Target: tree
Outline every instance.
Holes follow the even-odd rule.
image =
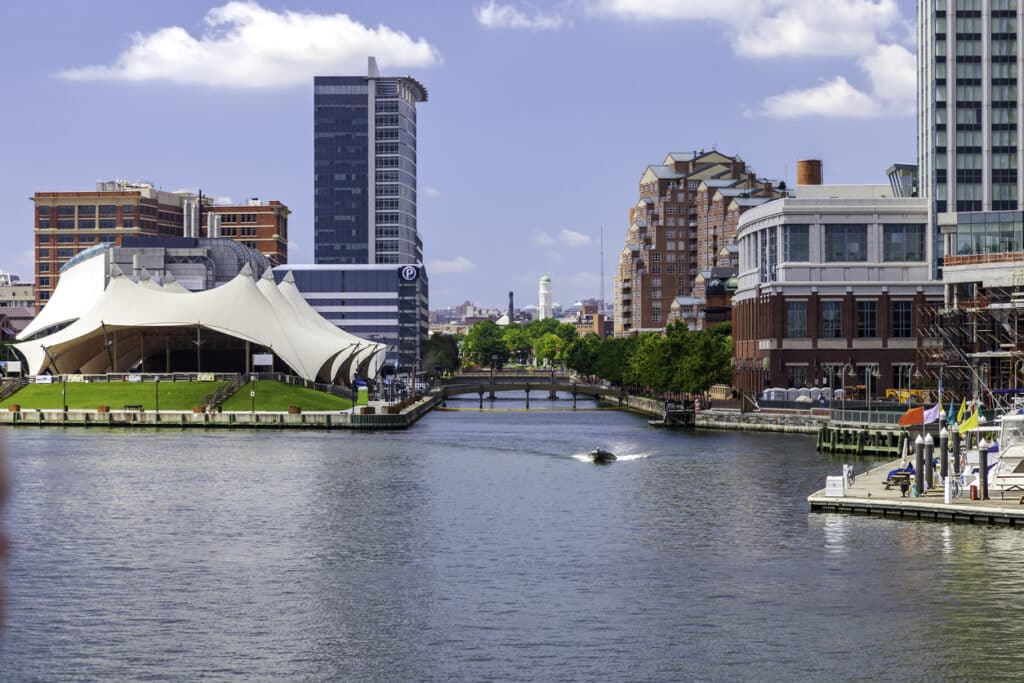
[[[517,324],[510,324],[505,329],[503,333],[503,338],[507,347],[511,357],[515,362],[522,363],[527,363],[532,352],[532,341],[524,328]]]
[[[602,342],[601,338],[591,332],[573,341],[563,352],[563,358],[566,366],[575,371],[584,375],[595,375],[595,365]]]
[[[627,364],[632,347],[635,343],[635,337],[627,338],[608,338],[604,339],[598,351],[594,367],[595,374],[620,387],[623,383],[623,371]]]
[[[508,362],[510,354],[507,346],[503,338],[502,330],[493,321],[482,321],[477,323],[467,332],[464,344],[464,357],[475,364],[486,367],[491,366],[492,356],[496,356],[495,360],[499,368]]]
[[[670,385],[672,375],[667,355],[667,344],[664,338],[657,332],[644,332],[636,338],[635,346],[627,361],[623,378],[624,383],[647,387],[657,393],[665,392]]]
[[[441,373],[453,372],[459,368],[459,358],[458,341],[454,336],[441,333],[430,335],[426,345],[423,360],[423,367],[429,372],[435,371],[439,368]]]
[[[558,359],[559,354],[565,343],[556,333],[546,333],[535,342],[534,347],[535,357],[539,360],[544,360],[553,362]]]

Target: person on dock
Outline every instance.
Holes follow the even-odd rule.
[[[901,497],[906,497],[910,486],[909,477],[901,479],[900,484],[899,483],[901,493]]]

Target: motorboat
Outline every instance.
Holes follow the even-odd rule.
[[[1017,414],[1003,415],[1001,422],[1001,429],[999,439],[999,452],[996,464],[990,471],[988,483],[990,492],[999,491],[1003,493],[1010,491],[1024,492],[1024,414]]]
[[[596,448],[587,455],[591,461],[597,464],[606,464],[614,461],[618,458],[612,453],[600,448]]]

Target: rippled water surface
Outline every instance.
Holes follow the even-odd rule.
[[[840,469],[840,461],[818,456],[810,437],[713,432],[680,433],[651,429],[640,417],[612,411],[526,411],[432,413],[408,432],[376,434],[19,429],[6,432],[16,493],[5,518],[16,545],[8,570],[8,622],[0,643],[0,678],[7,680],[159,679],[534,680],[1019,680],[1024,662],[1024,624],[1015,611],[1024,596],[1024,536],[1019,530],[809,514],[805,497]],[[598,445],[629,457],[602,467],[575,457]]]

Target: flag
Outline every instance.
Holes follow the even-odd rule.
[[[956,423],[955,422],[954,407],[954,403],[951,402],[949,405],[948,414],[946,418],[947,423],[951,425]]]
[[[924,408],[921,406],[909,409],[899,420],[899,426],[905,426],[918,425],[924,423]]]
[[[936,404],[936,405],[923,412],[922,421],[925,424],[929,424],[932,422],[939,420],[942,414],[941,408],[941,404]]]
[[[958,412],[956,416],[956,421],[959,425],[964,419],[966,409],[966,399],[964,398],[962,402]]]
[[[969,417],[959,424],[959,432],[962,433],[975,429],[979,426],[979,412],[975,412]]]

